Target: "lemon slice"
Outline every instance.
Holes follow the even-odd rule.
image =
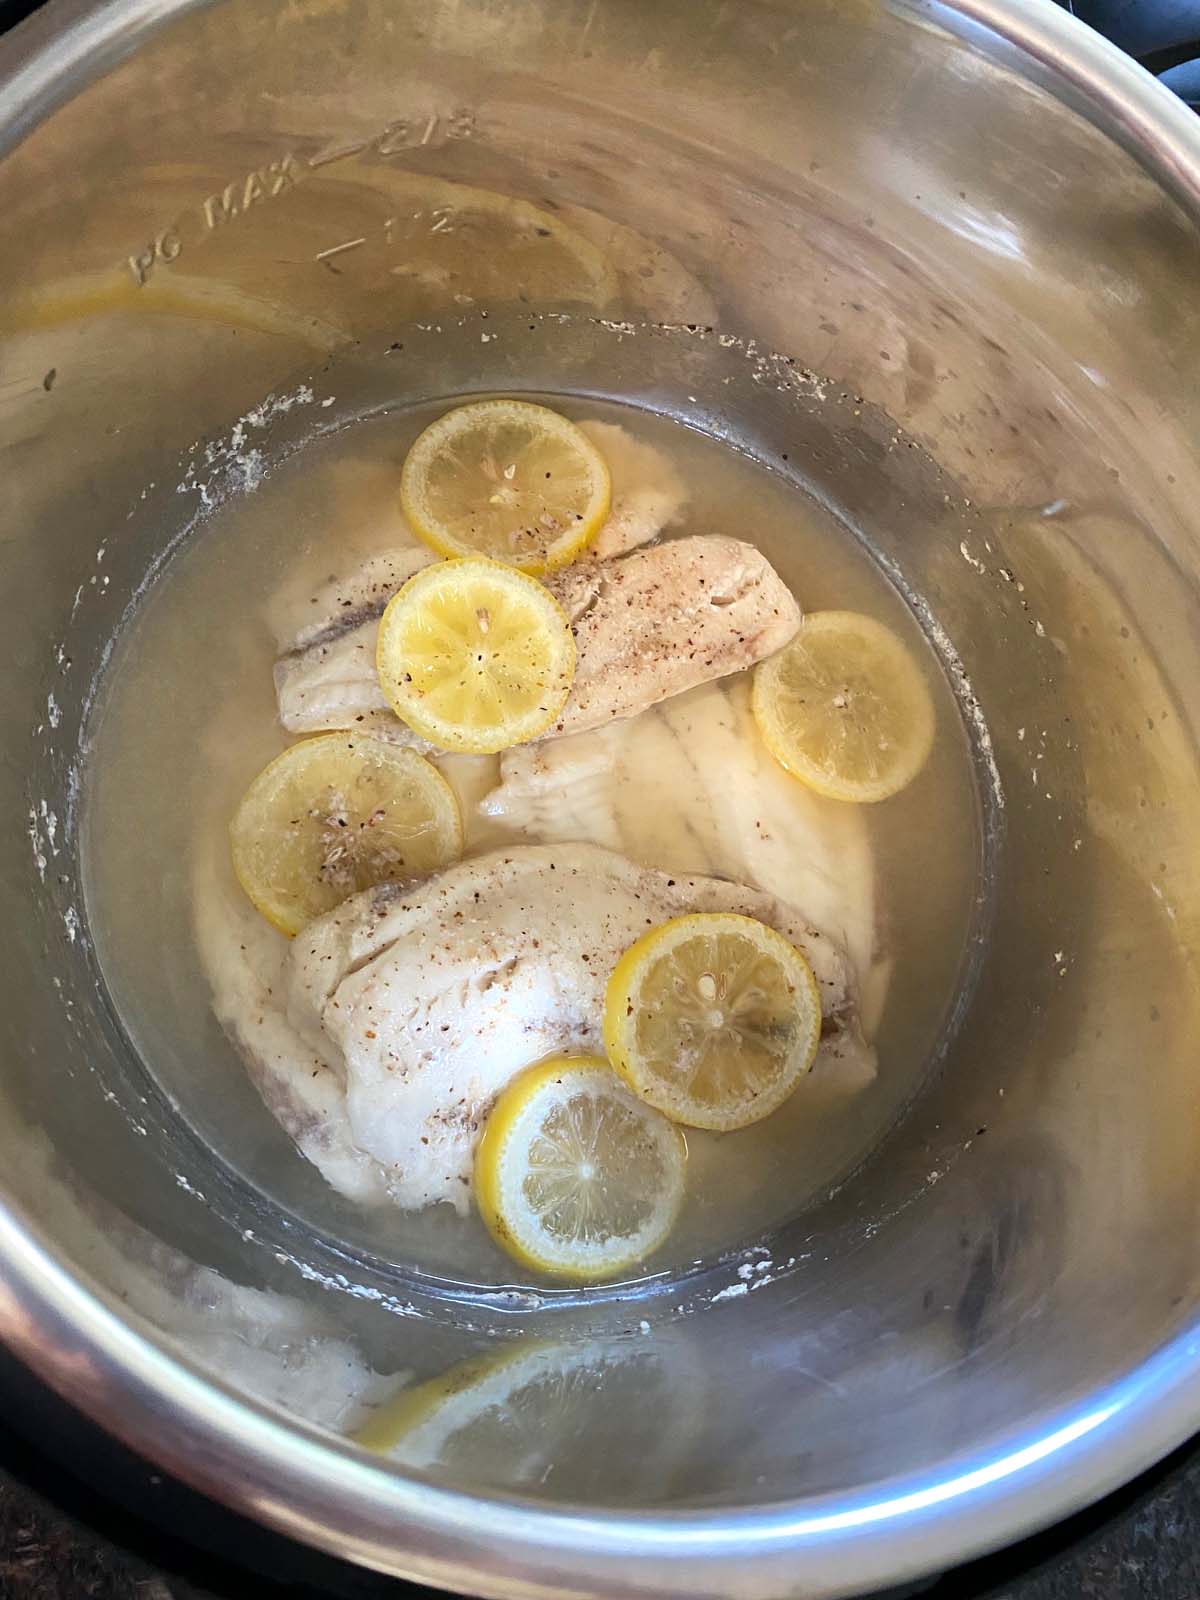
[[[575,665],[575,645],[565,613],[548,590],[531,578],[500,563],[478,558],[439,563],[421,570],[403,585],[384,611],[378,634],[377,665],[381,688],[397,716],[439,749],[492,754],[537,737],[555,721],[570,691]]]
[[[455,794],[438,770],[416,752],[357,734],[329,733],[294,744],[268,765],[250,785],[231,822],[233,865],[239,882],[258,910],[281,932],[292,935],[354,893],[384,881],[426,875],[458,859],[463,847],[462,826]]]
[[[597,534],[608,515],[611,493],[610,473],[604,458],[579,427],[550,409],[521,401],[500,399],[472,403],[449,412],[422,432],[407,455],[401,474],[401,508],[414,531],[438,553],[447,557],[480,554],[537,575],[572,561]]]
[[[411,1385],[383,1402],[353,1437],[360,1446],[416,1470],[461,1484],[468,1483],[590,1503],[611,1495],[618,1480],[630,1503],[650,1504],[668,1498],[675,1476],[687,1463],[704,1425],[707,1389],[688,1350],[677,1335],[660,1328],[653,1339],[603,1338],[550,1341],[524,1336],[486,1354],[468,1357],[440,1374]]]
[[[686,1150],[682,1137],[671,1124],[628,1094],[602,1059],[554,1057],[523,1073],[504,1090],[489,1118],[475,1158],[475,1193],[482,1217],[500,1246],[528,1268],[585,1282],[611,1277],[642,1261],[663,1242],[672,1227],[683,1196]]]
[[[514,1389],[522,1389],[526,1362],[540,1351],[539,1344],[506,1347],[493,1354],[470,1357],[431,1378],[402,1389],[383,1404],[353,1435],[356,1444],[379,1454],[396,1454],[408,1462],[446,1465],[455,1458],[454,1444],[465,1435],[470,1436],[481,1423],[504,1420],[503,1410],[498,1418],[493,1418],[498,1399],[505,1408]]]
[[[855,612],[829,611],[806,615],[796,636],[783,650],[759,665],[754,676],[753,713],[766,745],[781,765],[820,794],[839,800],[876,803],[898,793],[915,778],[929,755],[935,733],[935,710],[923,673],[904,643],[880,622]]]
[[[682,916],[652,929],[625,952],[612,974],[605,997],[604,1038],[610,1061],[636,1095],[679,1123],[724,1132],[745,1127],[769,1115],[785,1101],[812,1064],[821,1032],[821,1005],[816,980],[805,958],[780,934],[754,919],[729,912]]]

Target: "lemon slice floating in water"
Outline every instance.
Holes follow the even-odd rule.
[[[504,1090],[490,1116],[476,1155],[475,1192],[482,1218],[502,1248],[527,1267],[584,1282],[611,1277],[639,1263],[662,1243],[674,1223],[683,1195],[686,1149],[681,1134],[665,1119],[633,1098],[602,1059],[555,1057],[526,1070]]]
[[[396,714],[419,734],[441,749],[491,754],[537,737],[555,721],[567,697],[574,674],[575,646],[567,618],[550,592],[530,577],[500,563],[476,558],[441,563],[422,569],[402,586],[385,610],[378,634],[377,665],[381,688]]]
[[[291,935],[356,892],[388,880],[426,875],[458,859],[463,847],[462,825],[454,793],[440,773],[418,753],[367,737],[334,732],[294,744],[270,763],[250,785],[230,824],[235,875],[257,909],[280,931]]]
[[[811,1066],[821,1034],[821,1005],[816,980],[805,958],[779,933],[754,919],[731,913],[700,913],[676,918],[649,931],[621,957],[608,984],[603,1035],[610,1061],[635,1095],[679,1123],[725,1132],[745,1127],[767,1116],[784,1102]]]
[[[472,403],[447,413],[420,434],[404,462],[401,479],[401,507],[414,532],[443,556],[483,555],[535,575],[560,566],[577,557],[599,531],[609,512],[611,489],[609,470],[602,455],[578,427],[549,408],[516,400],[500,399]]]
[[[832,611],[806,614],[797,634],[785,648],[756,667],[752,710],[765,743],[782,766],[821,795],[844,801],[878,802],[898,793],[915,778],[929,755],[935,731],[935,710],[925,678],[909,650],[889,628],[869,617],[852,612]]]

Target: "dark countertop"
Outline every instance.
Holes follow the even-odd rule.
[[[211,1600],[208,1594],[174,1578],[168,1580],[143,1563],[85,1529],[16,1480],[0,1472],[0,1595],[5,1600],[130,1600]]]

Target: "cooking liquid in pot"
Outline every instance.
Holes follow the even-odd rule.
[[[247,493],[219,506],[173,560],[118,643],[94,727],[85,837],[90,925],[116,1008],[145,1067],[216,1156],[261,1194],[323,1235],[392,1263],[479,1284],[528,1278],[494,1246],[474,1210],[363,1208],[337,1194],[295,1151],[252,1088],[238,1048],[221,1025],[266,1002],[244,984],[247,963],[279,963],[287,944],[251,907],[232,878],[228,823],[250,779],[293,739],[279,727],[271,670],[280,646],[308,621],[318,588],[380,551],[409,541],[398,511],[399,466],[416,434],[451,404],[448,400],[368,419],[307,446]],[[921,662],[935,700],[938,732],[926,767],[907,790],[875,806],[821,799],[771,763],[746,716],[749,672],[692,692],[695,714],[671,756],[630,757],[618,818],[611,789],[544,796],[539,817],[481,817],[477,801],[497,782],[498,757],[457,757],[442,763],[462,802],[468,854],[513,841],[595,839],[651,866],[740,878],[779,895],[846,946],[861,975],[864,1020],[878,1052],[878,1077],[848,1093],[803,1085],[773,1116],[730,1135],[688,1131],[687,1195],[678,1224],[647,1270],[666,1271],[766,1234],[843,1179],[873,1148],[935,1061],[962,980],[976,890],[977,807],[965,738],[954,698],[911,611],[860,541],[791,481],[730,446],[670,420],[634,408],[554,396],[545,401],[573,418],[613,424],[664,454],[686,496],[665,536],[724,533],[758,546],[806,610],[862,611],[888,624]],[[732,708],[724,736],[713,734],[713,711]],[[752,814],[760,789],[770,826]]]

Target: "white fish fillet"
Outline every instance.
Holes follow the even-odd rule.
[[[880,958],[875,906],[875,867],[862,812],[814,797],[766,758],[752,721],[745,678],[701,687],[640,716],[607,728],[493,757],[436,757],[460,797],[470,852],[535,841],[593,841],[670,872],[721,876],[771,892],[804,912],[847,950],[859,975],[863,1029],[872,1037],[886,990],[888,963]],[[195,926],[199,950],[212,987],[214,1011],[232,1036],[265,1103],[304,1154],[339,1193],[365,1204],[387,1203],[385,1171],[357,1146],[349,1123],[343,1077],[331,1066],[324,1034],[309,1042],[284,1015],[282,974],[289,946],[256,912],[232,878],[223,809],[216,827],[200,845],[194,873]],[[261,756],[254,748],[238,751],[236,709],[226,710],[209,756],[231,796]],[[820,1106],[862,1089],[874,1075],[874,1058],[866,1052],[820,1083],[811,1080],[796,1092]],[[670,805],[647,804],[653,793],[670,795]]]
[[[589,554],[596,559],[605,559],[628,552],[658,536],[677,522],[689,498],[682,480],[672,461],[661,451],[638,439],[622,426],[592,420],[578,424],[604,457],[609,467],[612,490],[609,516],[590,548]]]
[[[866,1032],[873,1033],[879,972],[875,903],[875,868],[861,810],[819,798],[781,769],[764,747],[750,711],[750,681],[744,676],[705,685],[664,702],[652,712],[589,732],[509,750],[499,758],[500,782],[478,804],[484,824],[502,827],[507,835],[543,842],[589,840],[620,851],[643,864],[722,877],[768,891],[799,907],[848,952],[862,981]]]
[[[280,998],[289,942],[266,923],[234,880],[230,864],[227,828],[223,826],[199,841],[194,863],[194,925],[197,947],[212,990],[214,1014],[234,1042],[266,1107],[300,1151],[339,1193],[362,1204],[373,1205],[386,1201],[386,1188],[378,1165],[354,1145],[346,1115],[343,1083],[320,1050],[314,1050],[289,1021]]]
[[[545,579],[571,620],[578,653],[574,684],[554,734],[581,732],[636,713],[699,684],[740,671],[784,646],[800,624],[799,606],[765,557],[749,544],[719,536],[683,538],[605,561],[580,562]],[[378,556],[338,591],[332,615],[306,630],[275,665],[280,722],[292,733],[355,727],[406,743],[418,742],[386,705],[374,665],[378,618],[396,586],[423,563],[415,552]]]
[[[345,580],[334,580],[320,592],[314,609],[318,618],[303,629],[276,662],[274,675],[280,722],[289,732],[308,733],[331,729],[358,728],[422,748],[424,744],[394,716],[380,689],[375,663],[378,622],[388,602],[406,580],[435,559],[424,545],[385,551],[375,556]]]
[[[270,607],[282,651],[275,673],[281,723],[290,731],[301,733],[351,727],[425,748],[393,715],[378,687],[374,661],[378,617],[396,590],[413,574],[436,559],[426,546],[418,542],[396,512],[384,528],[391,543],[347,573],[312,586],[316,592],[304,594],[309,586],[291,577]],[[589,419],[579,425],[607,459],[613,488],[611,513],[591,549],[592,559],[613,558],[648,542],[676,522],[687,501],[686,490],[673,463],[662,451],[640,440],[620,426]],[[377,467],[368,474],[377,494]]]
[[[709,877],[676,877],[588,843],[511,847],[468,860],[419,885],[389,885],[365,892],[311,925],[293,943],[285,974],[288,1020],[341,1081],[352,1145],[377,1162],[392,1201],[408,1209],[446,1200],[462,1212],[467,1208],[472,1154],[482,1120],[497,1092],[522,1068],[556,1051],[601,1051],[604,986],[621,953],[648,927],[689,911],[736,911],[766,921],[794,942],[809,959],[820,985],[826,1026],[811,1078],[872,1076],[872,1053],[861,1035],[853,969],[837,943],[774,895]]]
[[[719,535],[679,539],[608,562],[579,564],[553,576],[549,584],[570,619],[578,653],[574,684],[554,733],[580,733],[635,714],[698,685],[743,670],[785,646],[799,627],[801,610],[766,558],[751,545]]]
[[[308,482],[321,520],[322,536],[317,547],[298,557],[265,605],[265,619],[281,653],[337,621],[349,604],[360,604],[375,592],[375,581],[393,561],[401,579],[436,558],[410,529],[399,507],[398,464],[367,457],[340,458],[320,465]],[[588,419],[578,425],[607,458],[613,483],[609,516],[590,549],[594,558],[612,558],[653,539],[677,522],[689,499],[682,479],[668,455],[618,425]],[[331,572],[327,566],[330,550],[339,553],[338,571]]]

